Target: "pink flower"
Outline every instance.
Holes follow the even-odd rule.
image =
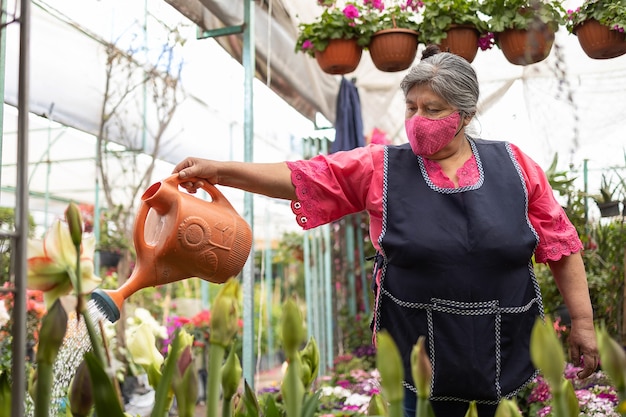
[[[312,41],[307,39],[307,40],[304,41],[302,45],[302,50],[309,50],[314,48],[314,45]]]
[[[547,406],[538,411],[536,415],[539,417],[545,417],[551,413],[551,406]]]
[[[360,15],[358,8],[354,5],[353,4],[349,4],[343,9],[343,13],[346,18],[352,20],[356,18]]]
[[[419,0],[406,0],[406,3],[403,9],[411,9],[415,11],[424,5],[423,1]]]
[[[372,8],[377,9],[380,11],[383,11],[385,6],[384,5],[382,1],[383,0],[364,0],[364,5],[370,5]]]

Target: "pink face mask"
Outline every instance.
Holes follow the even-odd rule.
[[[414,153],[421,156],[431,156],[438,152],[451,142],[459,131],[460,113],[456,111],[445,117],[440,119],[431,119],[417,115],[405,120],[405,129],[409,142]]]

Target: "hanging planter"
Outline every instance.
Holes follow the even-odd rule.
[[[373,62],[377,69],[386,72],[395,72],[404,70],[410,67],[414,60],[417,53],[418,39],[418,32],[413,30],[401,28],[379,30],[372,37],[369,47],[369,51]]]
[[[496,34],[496,42],[509,62],[516,65],[530,65],[541,61],[548,57],[552,47],[555,37],[555,31],[548,25],[543,25],[538,29],[508,29],[502,32]]]
[[[611,202],[601,203],[597,203],[598,209],[599,207],[601,217],[611,217],[620,215],[619,201],[609,201]]]
[[[101,250],[99,253],[100,259],[100,265],[103,267],[116,267],[121,259],[121,253],[116,251]]]
[[[315,51],[315,57],[318,64],[323,71],[330,74],[344,74],[352,72],[356,69],[360,61],[362,54],[362,47],[358,45],[356,39],[334,39],[329,41],[328,45],[324,51]]]
[[[471,63],[476,56],[478,49],[479,32],[473,25],[460,25],[452,24],[448,30],[446,38],[442,39],[439,46],[442,51],[454,53],[464,58]]]
[[[573,33],[577,36],[582,49],[591,59],[608,59],[617,57],[626,54],[626,33],[613,30],[594,19],[589,19],[574,27]]]

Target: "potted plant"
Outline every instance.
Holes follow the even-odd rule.
[[[116,267],[121,259],[123,251],[130,248],[130,240],[122,233],[116,229],[115,217],[119,215],[119,211],[122,207],[117,207],[112,211],[105,212],[100,222],[100,232],[97,247],[101,267]]]
[[[324,7],[322,12],[312,23],[302,23],[298,24],[299,33],[295,47],[295,52],[302,52],[315,58],[323,71],[332,74],[344,74],[354,71],[360,62],[363,47],[369,43],[369,38],[363,36],[362,24],[363,6],[353,2],[348,2],[341,6],[332,1],[326,0],[319,3]]]
[[[490,18],[487,22],[490,31],[494,33],[496,42],[508,61],[517,65],[528,65],[541,61],[547,57],[551,50],[555,34],[559,26],[565,24],[565,11],[558,0],[484,0],[481,5],[481,11]]]
[[[603,174],[600,187],[599,194],[591,195],[600,210],[601,217],[610,217],[619,215],[619,201],[614,198],[616,192],[617,192],[619,185],[613,187],[612,179]]]
[[[364,38],[369,40],[368,45],[369,52],[374,64],[379,70],[387,72],[396,72],[408,68],[413,62],[417,53],[419,22],[420,17],[418,13],[419,1],[409,1],[387,5],[381,0],[364,0],[365,8],[362,29],[364,33]]]
[[[574,10],[567,10],[566,29],[577,36],[582,49],[591,59],[605,59],[618,57],[626,53],[626,35],[624,31],[626,27],[626,2],[622,0],[586,0],[581,6]]]
[[[421,12],[423,20],[420,26],[420,41],[425,44],[438,44],[441,50],[457,54],[472,62],[476,55],[479,45],[483,51],[492,47],[493,36],[488,30],[487,22],[480,17],[480,2],[476,0],[422,0],[423,8]]]

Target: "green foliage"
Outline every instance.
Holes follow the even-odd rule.
[[[6,237],[0,237],[0,285],[9,281],[10,275],[11,255],[10,238]],[[0,231],[8,233],[11,233],[15,231],[15,212],[13,208],[5,207],[0,207]],[[33,237],[36,225],[32,215],[28,215],[28,237]]]
[[[129,237],[126,236],[123,231],[119,230],[118,229],[120,219],[126,209],[121,204],[116,206],[112,209],[104,212],[103,217],[100,223],[100,234],[97,249],[104,251],[108,251],[116,253],[120,253],[121,251],[133,248]]]
[[[337,323],[340,330],[340,342],[344,352],[348,353],[345,358],[350,357],[356,360],[352,364],[357,364],[364,370],[369,370],[375,368],[375,356],[376,350],[371,341],[372,337],[372,332],[370,328],[371,316],[363,313],[359,313],[354,317],[350,316],[346,307],[339,312]],[[336,361],[335,367],[346,367],[346,365]]]
[[[298,25],[299,33],[295,47],[295,52],[303,52],[313,57],[316,51],[324,51],[331,39],[356,39],[359,45],[364,46],[369,43],[369,39],[362,37],[363,33],[361,25],[362,21],[358,18],[350,17],[351,15],[345,10],[349,8],[357,11],[357,16],[362,15],[362,7],[355,2],[348,2],[344,8],[340,8],[335,5],[325,8],[322,12],[312,23],[301,23]]]
[[[360,1],[349,1],[341,6],[332,1],[320,2],[324,8],[321,14],[311,23],[302,23],[298,25],[299,32],[294,51],[305,53],[313,57],[316,51],[324,51],[331,39],[356,39],[359,46],[367,47],[373,35],[378,31],[386,29],[401,28],[419,31],[420,25],[418,21],[418,15],[411,5],[402,4],[396,2],[377,8],[372,3],[364,4]]]
[[[424,0],[422,14],[423,19],[419,29],[420,34],[419,37],[420,41],[425,44],[439,44],[447,35],[447,31],[452,24],[474,26],[480,34],[485,34],[488,30],[487,22],[479,17],[480,7],[480,2],[476,0]]]
[[[601,178],[601,183],[599,191],[599,194],[595,194],[591,196],[597,204],[608,203],[614,201],[614,197],[620,188],[621,182],[616,185],[613,184],[613,177],[603,174]]]
[[[481,4],[481,11],[490,18],[487,22],[491,32],[497,33],[502,32],[507,29],[528,29],[542,24],[546,24],[556,31],[559,25],[565,24],[565,11],[562,6],[560,1],[556,0],[547,1],[535,0],[483,0]]]
[[[372,7],[367,8],[362,19],[366,22],[363,30],[369,42],[372,35],[378,31],[387,29],[400,28],[420,31],[420,25],[417,21],[416,16],[416,11],[410,6],[406,6],[395,3],[386,7],[382,10]]]
[[[577,26],[589,19],[594,19],[613,30],[622,31],[626,28],[626,0],[585,0],[582,5],[574,10],[567,10],[566,28],[571,33],[575,33]]]

